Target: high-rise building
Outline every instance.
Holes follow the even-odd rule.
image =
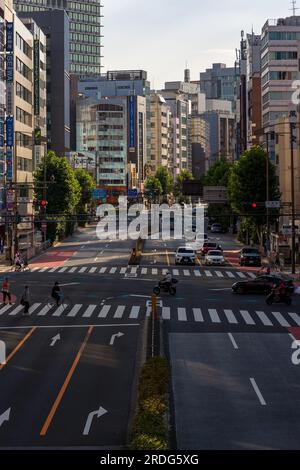
[[[158,93],[151,93],[151,159],[149,163],[151,172],[153,175],[158,167],[163,166],[171,170],[172,168],[172,153],[171,149],[172,121],[173,119],[171,111],[164,98]]]
[[[102,7],[101,0],[43,0],[14,0],[14,5],[17,12],[21,12],[42,11],[46,11],[58,9],[62,10],[66,10],[70,20],[70,73],[80,75],[101,74],[101,52],[102,42],[101,29]]]
[[[237,85],[239,81],[239,66],[232,67],[228,67],[224,64],[220,63],[213,64],[211,69],[206,69],[206,71],[200,74],[200,91],[205,94],[208,99],[219,99],[228,100],[233,102],[236,98],[237,89]]]
[[[53,10],[48,11],[25,13],[19,13],[19,16],[27,27],[32,30],[35,23],[43,30],[46,36],[46,52],[47,56],[46,67],[47,89],[47,142],[48,150],[53,150],[57,155],[64,156],[70,149],[70,85],[69,62],[69,20],[68,16],[64,10]]]

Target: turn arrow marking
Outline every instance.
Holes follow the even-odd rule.
[[[61,338],[60,334],[58,334],[52,338],[52,343],[51,341],[50,347],[53,347],[56,343],[56,342],[60,340]]]
[[[124,336],[124,333],[119,332],[119,333],[112,335],[110,342],[111,347],[113,344],[114,346],[115,339]]]
[[[11,408],[7,409],[1,416],[0,414],[0,428],[4,422],[9,421],[10,417],[10,414]]]
[[[83,435],[89,435],[89,434],[93,419],[95,417],[99,418],[108,412],[107,410],[106,410],[102,407],[100,407],[99,410],[89,413],[86,423],[84,428]]]

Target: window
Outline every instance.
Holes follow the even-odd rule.
[[[22,109],[18,107],[16,107],[16,120],[30,126],[32,125],[32,118],[31,114],[28,113]]]
[[[30,58],[31,58],[32,53],[32,49],[24,39],[17,33],[16,36],[16,44],[19,49],[27,56]]]
[[[32,104],[32,93],[26,88],[22,85],[20,83],[16,82],[16,94],[17,96],[30,104]]]
[[[32,161],[28,159],[22,157],[18,157],[17,162],[17,166],[18,170],[23,171],[31,172],[32,170]]]
[[[32,74],[30,69],[17,57],[16,60],[16,70],[27,79],[31,81],[32,77]]]

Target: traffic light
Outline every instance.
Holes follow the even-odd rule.
[[[251,204],[252,208],[255,209],[257,208],[257,202],[256,204],[255,202]]]
[[[40,203],[41,207],[46,207],[47,205],[47,201],[46,200],[42,200]]]
[[[34,145],[39,146],[37,145],[41,145],[41,137],[42,139],[41,132],[41,128],[38,127],[34,129]]]

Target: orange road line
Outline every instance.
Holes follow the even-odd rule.
[[[94,328],[93,326],[90,326],[83,342],[76,356],[72,365],[62,386],[53,405],[40,433],[41,436],[45,436],[51,423],[59,405],[62,399],[72,377],[74,373],[79,361],[88,341],[91,334]]]
[[[5,363],[4,363],[0,365],[0,369],[1,371],[14,356],[17,352],[23,345],[36,329],[36,327],[33,327],[26,335],[18,344],[15,348],[10,354],[7,358]]]

